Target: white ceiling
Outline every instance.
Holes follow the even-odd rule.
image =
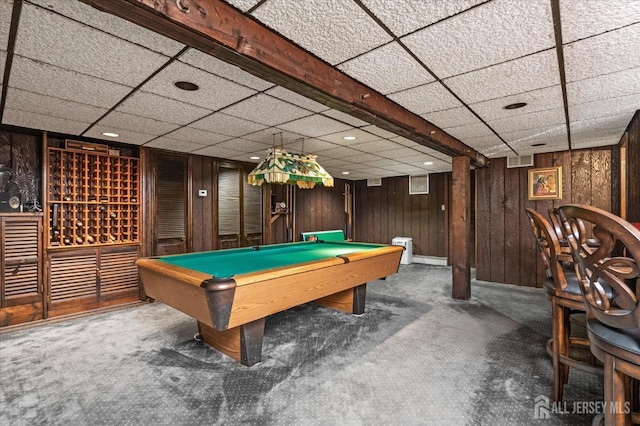
[[[295,2],[287,0],[229,0],[229,3],[325,61],[439,127],[489,158],[604,146],[618,143],[640,102],[640,0],[320,0]],[[450,157],[253,76],[232,65],[74,0],[23,0],[18,22],[12,22],[13,0],[0,0],[0,84],[6,85],[2,124],[107,140],[103,132],[119,133],[118,142],[251,162],[250,156],[263,157],[274,142],[290,151],[318,154],[318,161],[335,177],[354,179],[451,171]],[[558,1],[564,62],[559,62],[551,6]],[[195,82],[201,89],[188,93],[173,86],[177,80]],[[15,46],[9,46],[10,26],[18,24]],[[523,109],[504,110],[505,104],[527,102]],[[566,74],[566,112],[561,74]],[[346,135],[356,136],[357,140],[343,140]]]

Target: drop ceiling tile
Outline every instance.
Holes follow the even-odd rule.
[[[2,119],[2,124],[10,125],[41,130],[45,130],[73,135],[78,135],[88,127],[90,123],[45,115],[32,112],[23,111],[5,107]]]
[[[483,4],[468,11],[402,38],[403,42],[440,78],[444,78],[475,70],[555,47],[555,40],[550,3],[539,1],[530,2],[524,1],[498,0]]]
[[[401,164],[399,165],[393,165],[385,166],[385,168],[393,171],[409,175],[420,175],[428,173],[424,168],[405,164]]]
[[[131,92],[129,87],[53,66],[14,55],[9,82],[9,86],[66,100],[106,108],[111,108]]]
[[[355,2],[336,0],[316,0],[312,2],[292,2],[288,0],[271,0],[253,12],[253,16],[284,36],[333,65],[340,63],[370,50],[391,40],[390,36],[362,9]]]
[[[428,113],[421,115],[423,118],[441,129],[443,128],[461,126],[478,122],[478,118],[466,107],[458,107],[445,110]]]
[[[584,140],[580,140],[572,144],[573,149],[577,149],[596,148],[605,146],[610,145],[615,145],[619,143],[620,139],[620,134],[614,133],[608,136],[594,137],[593,136],[588,139]]]
[[[257,4],[261,2],[261,0],[226,0],[226,2],[245,12],[246,12]]]
[[[397,0],[393,1],[383,0],[363,0],[364,5],[369,9],[397,36],[401,36],[437,22],[451,16],[459,13],[475,5],[481,3],[486,0],[448,0],[443,2],[433,1]]]
[[[478,121],[475,123],[462,126],[454,127],[443,129],[446,133],[462,141],[468,138],[471,138],[489,135],[493,133],[485,124]]]
[[[571,121],[572,147],[574,142],[577,144],[582,144],[591,143],[597,141],[610,141],[615,138],[615,143],[619,142],[628,124],[633,117],[634,111],[628,111],[628,112],[613,116],[608,116],[585,120],[577,121]]]
[[[434,77],[395,41],[340,64],[338,68],[357,80],[383,94],[387,94],[407,89],[434,81]]]
[[[573,43],[564,46],[564,57],[567,82],[571,82],[633,68],[640,68],[640,54],[638,54],[640,42],[640,22],[634,25]]]
[[[329,110],[330,108],[320,103],[305,97],[297,93],[280,86],[277,86],[266,91],[265,93],[269,95],[314,112],[320,112]]]
[[[386,138],[391,138],[397,136],[395,133],[385,130],[374,125],[370,125],[363,127],[360,129],[381,137]]]
[[[282,129],[312,137],[318,137],[322,135],[326,135],[343,131],[349,130],[350,126],[319,114],[307,117],[277,126]]]
[[[253,90],[181,62],[176,61],[166,67],[140,88],[145,91],[190,104],[213,110],[217,110],[257,93]],[[186,81],[194,83],[200,87],[195,91],[187,91],[177,88],[174,83],[178,81]]]
[[[111,126],[104,126],[98,123],[92,127],[86,132],[82,134],[83,136],[106,140],[111,142],[115,139],[106,137],[101,133],[106,132],[115,132],[120,136],[116,140],[119,142],[128,144],[141,145],[157,137],[156,135],[152,135],[142,132],[119,128]]]
[[[556,85],[508,96],[471,104],[470,107],[481,117],[486,121],[491,121],[509,117],[532,113],[549,109],[563,108],[563,99],[561,85]],[[525,107],[518,109],[504,109],[504,106],[521,102],[528,103]]]
[[[91,28],[47,10],[24,2],[15,48],[17,54],[50,64],[132,87],[139,85],[153,72],[167,62],[168,57],[122,39]]]
[[[483,153],[488,148],[495,147],[499,146],[510,151],[509,147],[502,142],[497,135],[493,134],[488,135],[474,138],[469,138],[465,140],[465,144],[479,152]]]
[[[101,12],[95,8],[77,1],[59,0],[30,0],[30,3],[37,4],[45,8],[55,11],[60,14],[98,29],[102,31],[132,42],[168,56],[172,56],[178,53],[185,46],[180,43],[110,14]]]
[[[563,44],[588,37],[628,25],[640,22],[640,2],[636,1],[609,1],[591,1],[587,2],[577,1],[564,1],[560,2],[560,10],[561,16]]]
[[[149,135],[159,136],[169,132],[179,127],[177,124],[173,124],[165,121],[161,121],[133,114],[125,113],[118,111],[112,111],[108,114],[97,123],[106,128],[112,127],[137,132],[142,132]]]
[[[205,146],[213,145],[230,139],[230,136],[198,129],[187,126],[186,127],[182,127],[166,135],[166,137],[183,141],[190,141]]]
[[[443,110],[461,106],[461,104],[441,83],[435,82],[407,90],[388,95],[388,97],[407,109],[419,115],[431,112]]]
[[[388,159],[381,159],[379,160],[369,161],[361,163],[361,164],[371,168],[385,167],[387,165],[394,164],[392,160]],[[395,164],[399,164],[400,163],[395,163]]]
[[[567,95],[569,106],[613,98],[618,98],[635,94],[640,93],[640,67],[635,69],[627,70],[570,83],[567,84]]]
[[[362,154],[360,151],[348,147],[340,146],[342,147],[338,147],[328,150],[322,151],[322,157],[328,157],[338,159],[344,158],[355,157]]]
[[[177,152],[191,152],[195,151],[204,147],[203,145],[192,142],[181,140],[174,139],[165,136],[153,140],[149,142],[144,145],[146,147],[151,147],[155,148],[164,149]]]
[[[64,100],[15,88],[9,87],[7,91],[6,103],[6,107],[16,110],[39,114],[45,116],[54,117],[87,123],[91,123],[97,120],[109,110],[106,109]]]
[[[354,156],[346,156],[339,159],[336,161],[341,161],[343,160],[349,162],[350,164],[354,164],[358,166],[358,168],[365,167],[360,165],[364,162],[379,160],[383,158],[371,153],[361,152]]]
[[[306,141],[305,136],[297,133],[285,131],[274,127],[270,127],[253,133],[244,135],[243,139],[253,140],[271,146],[276,146],[280,147],[284,146],[286,150],[293,150],[292,146],[296,146],[296,149],[301,146],[301,141],[304,140]]]
[[[241,155],[241,153],[237,151],[213,145],[213,146],[206,147],[192,152],[192,154],[199,155],[221,158],[225,159],[230,158],[234,156]]]
[[[358,143],[349,146],[355,149],[366,152],[376,153],[390,150],[402,148],[404,146],[389,140],[383,139],[373,141]]]
[[[312,114],[310,112],[301,108],[278,99],[264,94],[260,94],[250,98],[224,109],[224,113],[240,118],[247,119],[261,124],[273,126]]]
[[[340,146],[329,142],[324,141],[319,139],[312,138],[310,139],[304,139],[304,149],[302,149],[302,144],[299,142],[295,142],[291,144],[292,148],[289,148],[294,152],[303,152],[317,154],[321,152],[323,153],[329,150],[339,147]]]
[[[400,148],[381,152],[378,155],[384,158],[395,159],[404,157],[408,157],[412,155],[417,155],[417,151],[411,148],[404,147]]]
[[[339,159],[331,158],[327,157],[322,159],[322,165],[325,169],[328,167],[335,167],[350,166],[353,164],[352,161],[347,161],[343,159]],[[318,157],[318,162],[320,159],[320,157]]]
[[[630,111],[640,110],[640,93],[630,95],[617,98],[613,98],[580,104],[570,106],[569,112],[569,116],[572,121],[578,121],[596,118],[604,116],[613,116]]]
[[[8,49],[8,42],[10,26],[11,22],[12,10],[13,5],[11,0],[7,1],[1,1],[0,4],[0,50],[6,52]]]
[[[429,147],[421,145],[417,143],[416,143],[410,147],[412,148],[419,152],[424,153],[436,158],[449,162],[451,162],[451,157],[447,154],[438,151]]]
[[[200,129],[214,132],[236,137],[248,134],[267,128],[267,126],[247,120],[218,112],[203,118],[191,124],[191,126]]]
[[[568,150],[568,143],[566,125],[564,124],[558,124],[556,125],[550,125],[532,129],[518,130],[501,134],[501,137],[513,148],[517,151],[520,148],[526,147],[527,148],[534,144],[541,143],[550,143],[554,141],[561,141],[565,142]]]
[[[267,144],[241,138],[235,138],[227,141],[216,144],[217,147],[229,149],[237,151],[246,152],[253,152],[263,150],[264,154],[272,146]]]
[[[340,145],[349,146],[353,146],[362,142],[374,141],[380,139],[380,137],[367,132],[362,131],[358,129],[352,129],[320,137],[320,139],[335,143]],[[344,137],[356,137],[356,140],[345,140]]]
[[[522,130],[532,129],[552,125],[564,125],[566,122],[564,108],[562,107],[546,110],[548,111],[539,111],[500,119],[488,122],[489,125],[499,134]]]
[[[549,50],[472,72],[448,79],[443,82],[465,102],[469,104],[526,92],[560,84],[556,52],[554,48]]]
[[[179,61],[183,62],[208,72],[232,81],[255,90],[262,91],[274,86],[274,84],[261,79],[245,71],[234,65],[227,63],[212,56],[195,49],[190,49],[179,57]]]
[[[170,123],[183,125],[188,124],[206,115],[211,113],[211,111],[196,106],[143,91],[138,91],[126,99],[122,104],[117,107],[118,111],[146,117],[161,121],[165,121]]]
[[[337,110],[332,109],[322,112],[322,114],[340,121],[355,127],[362,127],[370,124],[355,117]]]

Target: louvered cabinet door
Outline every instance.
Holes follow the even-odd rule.
[[[140,289],[135,262],[139,255],[139,246],[123,246],[121,247],[97,247],[89,250],[49,251],[49,316],[58,316],[116,305],[135,301],[140,299]]]
[[[138,271],[137,267],[135,263],[139,256],[139,247],[122,247],[118,248],[113,248],[103,249],[100,255],[99,274],[99,297],[102,302],[129,297],[138,298],[140,294],[139,286]]]
[[[0,217],[0,238],[1,242],[0,257],[2,265],[0,273],[0,326],[11,325],[43,318],[44,314],[42,284],[42,267],[40,259],[42,244],[42,217],[26,216],[16,215]]]

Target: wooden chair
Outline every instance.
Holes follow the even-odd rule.
[[[547,351],[552,358],[554,381],[554,401],[562,401],[563,397],[564,386],[568,380],[570,367],[598,374],[602,374],[602,369],[591,362],[587,359],[581,360],[571,356],[571,346],[589,347],[589,339],[571,336],[571,323],[570,319],[572,314],[586,312],[584,302],[576,274],[572,269],[567,269],[566,264],[573,268],[573,260],[571,254],[561,247],[557,232],[548,220],[534,209],[526,209],[526,213],[529,219],[538,249],[545,266],[547,277],[544,282],[543,286],[552,305],[552,337],[547,343]]]
[[[579,282],[586,304],[588,316],[587,329],[592,353],[604,363],[604,422],[606,426],[636,424],[640,423],[640,416],[632,413],[631,408],[637,409],[638,395],[634,380],[640,380],[640,231],[624,220],[606,211],[586,205],[567,205],[559,208],[563,229],[570,245]],[[593,226],[593,234],[600,242],[599,246],[593,247],[583,243],[585,236],[580,234],[585,228],[577,225],[579,221]],[[603,283],[608,284],[612,293],[608,295]]]

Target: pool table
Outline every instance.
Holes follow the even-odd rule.
[[[356,314],[364,313],[367,281],[384,278],[397,272],[403,247],[376,244],[317,240],[313,241],[289,243],[138,259],[137,263],[146,296],[170,306],[196,319],[202,340],[216,349],[247,366],[260,362],[265,323],[265,318],[269,315],[312,301],[328,307]]]

